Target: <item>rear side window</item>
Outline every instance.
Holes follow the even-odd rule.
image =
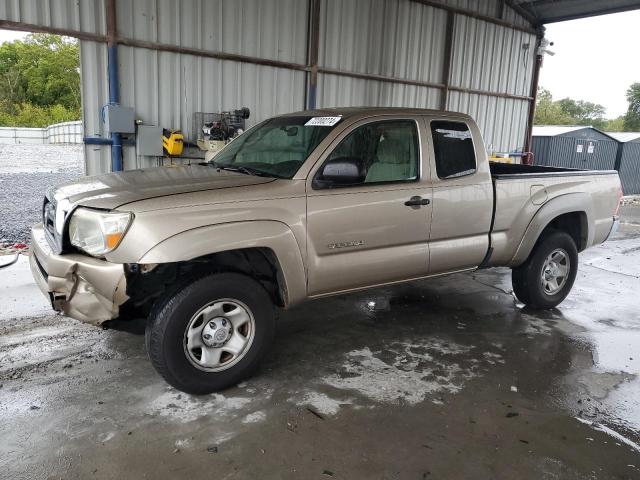
[[[471,131],[465,123],[446,121],[431,121],[431,129],[434,147],[437,174],[439,178],[446,179],[459,177],[472,174],[476,171],[476,161]]]

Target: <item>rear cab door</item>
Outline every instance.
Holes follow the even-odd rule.
[[[471,269],[480,265],[489,249],[489,236],[493,215],[493,186],[486,151],[479,131],[475,123],[465,117],[425,116],[426,129],[428,133],[431,164],[431,179],[433,187],[432,215],[430,241],[430,274],[436,274]]]
[[[342,132],[323,153],[310,172],[307,179],[307,245],[308,295],[315,296],[422,277],[428,274],[428,243],[431,213],[430,203],[432,194],[430,165],[424,152],[426,132],[421,117],[413,115],[383,115],[356,121]],[[319,184],[313,180],[319,178],[326,161],[342,157],[358,158],[365,173],[362,183],[346,186]],[[405,205],[419,196],[424,205]]]

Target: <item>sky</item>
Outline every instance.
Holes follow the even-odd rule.
[[[546,25],[545,37],[555,44],[548,49],[555,52],[554,56],[545,55],[543,66],[540,75],[540,86],[550,90],[555,100],[567,97],[602,104],[607,110],[607,118],[614,118],[624,114],[627,109],[625,93],[631,84],[640,80],[640,11],[627,12]]]
[[[624,93],[633,82],[640,82],[640,58],[639,47],[640,10],[546,25],[546,38],[555,43],[548,49],[556,53],[553,57],[546,54],[540,76],[540,86],[550,90],[555,100],[567,97],[601,104],[607,109],[607,118],[614,118],[624,114],[628,108]],[[0,43],[26,37],[26,33],[0,30]]]

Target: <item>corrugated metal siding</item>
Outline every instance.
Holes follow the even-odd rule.
[[[273,115],[304,109],[304,72],[257,65],[127,47],[119,47],[121,102],[125,105],[135,105],[136,117],[149,124],[182,129],[188,139],[192,136],[192,114],[199,111],[212,112],[235,109],[246,106],[251,110],[251,117],[247,122],[248,126]],[[133,148],[125,148],[126,153],[125,164],[126,168],[150,166],[149,159],[136,161]]]
[[[453,53],[451,69],[451,85],[459,87],[525,96],[530,95],[532,69],[535,53],[536,37],[530,34],[460,15],[456,15],[454,31]],[[526,51],[523,46],[528,44]]]
[[[296,0],[193,0],[174,1],[170,0],[118,0],[116,5],[118,33],[125,37],[186,47],[231,53],[302,64],[306,63],[307,47],[306,39],[308,18],[308,2]]]
[[[88,33],[105,34],[104,0],[9,0],[0,2],[0,18],[12,21],[33,24],[40,26],[78,30]]]
[[[499,9],[499,0],[448,0],[445,2],[441,2],[455,7],[471,11],[488,16],[496,17]]]
[[[442,84],[443,75],[446,11],[405,0],[324,0],[321,12],[320,66],[361,73],[377,74]],[[455,21],[450,82],[452,86],[525,96],[529,96],[536,38],[532,35],[465,16],[456,14]],[[525,100],[509,99],[451,91],[447,109],[471,114],[478,122],[486,140],[496,151],[511,151],[523,147],[529,103]],[[410,87],[369,80],[342,78],[330,75],[320,75],[318,87],[318,106],[357,105],[439,107],[440,91],[424,87]],[[498,7],[495,1],[482,2],[470,0],[459,0],[446,3],[488,15],[495,15]],[[525,43],[530,45],[528,50],[521,48]]]
[[[121,47],[119,54],[121,77],[121,103],[128,105],[136,105],[136,115],[147,123],[182,129],[189,138],[192,133],[192,113],[198,111],[214,112],[248,106],[251,111],[249,125],[272,115],[303,109],[304,100],[304,72],[256,65],[126,47]]]
[[[534,154],[534,163],[537,165],[571,168],[572,161],[575,148],[575,141],[562,137],[552,137],[546,136],[544,137],[533,137],[532,142],[532,150]]]
[[[319,62],[320,66],[360,73],[369,73],[429,82],[441,83],[442,79],[446,18],[445,11],[405,0],[324,0],[321,5]]]
[[[353,78],[328,74],[318,74],[318,93],[317,104],[318,108],[340,106],[400,106],[426,108],[434,109],[438,107],[442,93],[439,89],[362,79]]]
[[[640,142],[628,142],[624,144],[619,172],[622,181],[623,191],[625,195],[635,195],[640,194]]]
[[[83,110],[84,132],[85,136],[103,135],[100,114],[101,106],[108,102],[107,55],[107,44],[85,41],[80,41],[81,74],[81,89]],[[96,145],[85,145],[85,170],[88,175],[92,175],[109,171],[111,165],[110,148]]]
[[[303,108],[306,75],[302,72],[129,47],[119,47],[121,102],[135,108],[137,116],[148,123],[183,129],[189,136],[192,128],[192,113],[196,111],[215,111],[247,106],[252,110],[251,124],[272,115]],[[141,40],[305,64],[307,55],[308,1],[296,0],[185,0],[177,2],[166,0],[117,0],[118,33],[122,36]],[[446,11],[407,0],[322,0],[319,63],[322,67],[389,76],[434,83],[443,83]],[[454,48],[450,80],[452,86],[520,95],[529,95],[535,37],[531,35],[461,15],[455,15]],[[318,106],[360,105],[438,107],[442,93],[438,89],[320,74],[318,80]],[[488,144],[496,150],[507,151],[523,146],[528,105],[526,101],[450,91],[448,108],[473,115],[477,120]],[[104,0],[0,0],[0,18],[101,34],[105,33]],[[83,109],[86,135],[101,135],[100,108],[108,101],[106,45],[81,41]],[[110,160],[109,147],[86,146],[87,173],[109,171]],[[499,0],[445,0],[447,4],[493,16],[497,14]],[[125,147],[125,168],[142,166],[132,147]],[[527,22],[507,7],[504,11],[504,20],[523,25]],[[521,48],[526,42],[531,46],[526,51]]]
[[[591,140],[584,138],[576,138],[565,136],[558,136],[552,137],[546,136],[544,137],[533,137],[532,148],[534,155],[534,163],[538,165],[597,170],[613,170],[615,166],[615,161],[617,150],[617,142],[610,140],[604,140],[590,139],[596,143],[594,153],[588,154],[586,144]],[[585,144],[582,154],[577,152],[577,146],[578,142]]]
[[[501,9],[502,0],[449,0],[444,2],[442,2],[456,7],[476,12],[491,17],[497,17],[497,16]],[[515,25],[531,27],[530,26],[525,18],[524,18],[507,5],[504,6],[502,19]]]
[[[596,143],[593,154],[584,153],[580,154],[574,153],[574,159],[573,168],[589,169],[594,170],[613,170],[615,167],[615,160],[617,152],[618,142],[611,140],[601,140]],[[588,140],[583,141],[588,143]]]
[[[529,102],[525,100],[511,99],[451,91],[448,100],[448,110],[466,113],[472,116],[480,127],[488,151],[503,152],[510,152],[522,147],[524,142]]]

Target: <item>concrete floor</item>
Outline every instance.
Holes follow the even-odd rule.
[[[626,224],[614,240],[581,254],[580,272],[572,293],[557,310],[543,313],[525,310],[512,296],[508,269],[487,270],[313,302],[281,315],[277,342],[258,376],[217,396],[194,397],[169,388],[151,367],[144,350],[141,322],[128,325],[131,332],[99,329],[44,312],[44,304],[21,264],[1,273],[0,292],[0,478],[196,478],[489,479],[530,479],[640,478],[640,301],[640,225]]]

